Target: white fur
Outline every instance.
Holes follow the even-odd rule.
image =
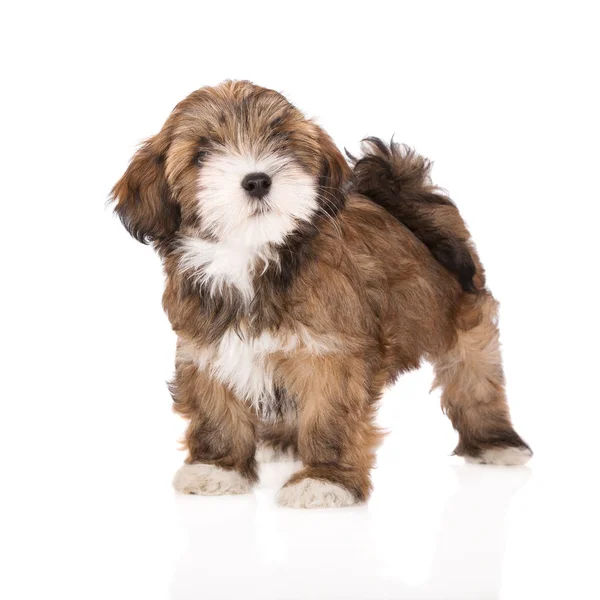
[[[508,447],[506,448],[494,448],[483,451],[479,457],[465,457],[465,461],[469,463],[498,465],[517,466],[523,465],[528,462],[532,456],[532,452],[526,448],[520,448]]]
[[[356,498],[346,489],[334,483],[307,478],[294,484],[288,485],[282,488],[277,496],[277,500],[280,505],[291,508],[329,508],[349,506],[357,503]]]
[[[279,449],[275,449],[272,445],[261,442],[256,447],[255,457],[258,462],[266,463],[271,462],[293,462],[299,460],[292,447],[291,447],[284,451]]]
[[[184,464],[177,472],[172,483],[177,491],[188,494],[209,495],[238,494],[250,493],[251,488],[251,483],[236,471],[232,470],[226,470],[214,465],[196,463],[198,464]]]
[[[337,351],[336,339],[330,336],[315,339],[306,329],[300,328],[296,333],[280,332],[276,335],[265,330],[259,337],[251,338],[244,331],[228,330],[218,344],[202,349],[195,357],[196,364],[201,369],[209,371],[211,375],[230,388],[237,396],[258,408],[261,403],[266,408],[269,402],[274,396],[273,365],[269,358],[274,353],[288,354],[299,349],[304,349],[313,354],[324,354]]]
[[[298,223],[310,220],[318,207],[315,179],[298,166],[293,160],[276,154],[257,156],[251,151],[216,154],[208,159],[200,169],[198,181],[198,210],[202,230],[217,241],[182,236],[180,266],[183,271],[196,271],[199,281],[213,294],[223,290],[227,284],[238,288],[246,302],[250,302],[254,294],[252,283],[254,275],[266,269],[270,261],[276,260],[275,246],[284,244],[287,236],[297,228]],[[272,178],[269,194],[259,201],[251,199],[241,185],[243,178],[252,172],[265,172]]]
[[[277,154],[263,154],[258,156],[251,150],[246,150],[214,155],[202,165],[199,175],[198,207],[203,229],[221,241],[228,241],[255,248],[270,243],[279,244],[295,227],[298,221],[309,220],[317,208],[315,178],[307,173],[291,159]],[[268,195],[258,202],[270,210],[260,215],[255,214],[257,203],[249,198],[241,184],[244,176],[257,172],[263,172],[271,177],[272,183]]]
[[[235,286],[239,291],[247,304],[251,302],[254,294],[253,285],[253,278],[256,272],[265,271],[270,261],[274,260],[275,254],[269,246],[257,247],[249,247],[236,242],[227,241],[216,243],[204,240],[196,237],[182,236],[180,243],[181,254],[180,267],[184,271],[193,271],[197,282],[205,287],[212,296],[220,293],[229,285]]]
[[[258,408],[260,402],[265,402],[274,394],[273,371],[272,366],[268,360],[269,355],[278,351],[286,353],[294,349],[298,343],[297,336],[291,335],[286,337],[273,335],[266,331],[256,338],[249,338],[232,330],[228,330],[221,340],[216,352],[206,351],[205,356],[201,356],[198,364],[199,368],[208,368],[214,377],[232,389],[237,396],[249,402]],[[203,364],[203,358],[208,359]]]

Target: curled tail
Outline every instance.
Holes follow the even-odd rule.
[[[406,146],[392,142],[388,146],[378,138],[370,137],[363,140],[363,156],[357,159],[348,155],[354,164],[353,189],[384,208],[409,229],[426,245],[436,260],[457,277],[462,289],[475,294],[484,285],[483,272],[477,256],[470,242],[470,235],[454,203],[440,190],[431,183],[430,176],[431,162]]]

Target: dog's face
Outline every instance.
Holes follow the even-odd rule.
[[[214,242],[228,242],[256,247],[265,243],[280,243],[302,223],[310,221],[319,213],[332,214],[343,204],[342,184],[348,175],[348,165],[327,134],[318,126],[306,118],[279,93],[244,82],[227,82],[213,88],[203,88],[193,93],[176,107],[159,134],[147,141],[134,156],[128,169],[113,190],[117,213],[132,235],[141,242],[167,242],[181,229],[188,235],[195,235]]]

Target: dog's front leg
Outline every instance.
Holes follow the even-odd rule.
[[[330,355],[290,361],[283,369],[290,390],[297,399],[299,416],[298,449],[304,467],[290,478],[279,493],[278,500],[281,505],[298,508],[338,507],[351,505],[366,500],[371,492],[370,471],[374,463],[376,447],[381,439],[381,434],[373,422],[375,408],[379,393],[375,385],[371,370],[364,360],[351,356]]]
[[[190,420],[185,436],[188,457],[174,478],[174,487],[181,492],[191,494],[212,495],[248,493],[258,478],[255,456],[255,420],[248,406],[233,395],[228,388],[191,362],[180,362],[176,367],[176,375],[171,387],[174,400],[174,410]]]

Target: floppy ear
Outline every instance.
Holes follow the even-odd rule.
[[[321,175],[319,181],[319,192],[327,208],[328,213],[336,213],[344,206],[347,189],[347,185],[351,174],[351,170],[347,162],[328,134],[321,130],[319,143],[321,152]]]
[[[125,173],[111,191],[111,199],[116,202],[115,210],[123,224],[132,236],[140,242],[145,244],[166,238],[174,233],[179,227],[181,215],[179,205],[174,198],[166,178],[165,169],[165,156],[171,141],[167,132],[164,128],[160,133],[146,141],[134,155]]]

